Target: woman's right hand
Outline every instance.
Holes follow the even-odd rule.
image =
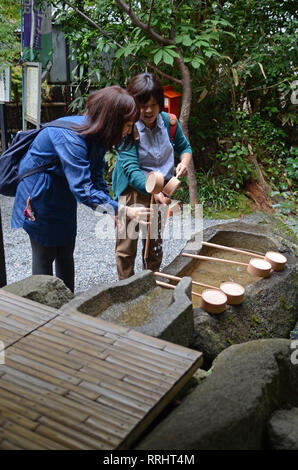
[[[126,214],[128,218],[132,219],[136,219],[139,223],[148,225],[149,223],[148,219],[149,215],[152,215],[152,210],[143,206],[134,207],[128,206],[126,206]]]
[[[156,203],[158,204],[162,204],[169,205],[171,203],[171,199],[166,196],[161,192],[160,193],[154,194],[154,198]]]

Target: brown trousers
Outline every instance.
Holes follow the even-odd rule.
[[[125,223],[122,227],[125,232],[125,235],[121,234],[121,229],[117,228],[116,245],[116,261],[119,279],[125,279],[133,275],[134,275],[134,267],[137,251],[138,241],[140,230],[139,224],[127,218]],[[161,224],[161,218],[159,213],[157,232],[155,238],[150,238],[149,245],[149,252],[147,260],[144,259],[146,239],[142,235],[142,242],[143,246],[142,251],[142,261],[143,269],[149,269],[153,271],[158,271],[161,265],[163,252],[162,249]],[[139,192],[130,187],[128,187],[121,197],[126,197],[126,205],[130,206],[135,204],[139,204],[149,208],[150,204],[150,197]],[[129,236],[130,232],[133,236],[131,239]]]

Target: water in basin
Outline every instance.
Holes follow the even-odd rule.
[[[123,326],[129,326],[133,327],[140,326],[152,320],[152,318],[158,316],[172,304],[173,300],[173,292],[169,290],[158,287],[153,289],[145,295],[137,297],[129,302],[115,303],[105,310],[100,316],[102,319],[113,322]]]
[[[196,263],[191,265],[187,270],[183,271],[183,276],[190,276],[193,281],[201,282],[207,284],[217,287],[219,287],[222,282],[228,281],[232,281],[242,285],[244,287],[257,281],[262,278],[256,277],[252,277],[247,271],[247,267],[233,264],[204,260],[198,260]],[[205,251],[203,256],[210,256],[228,260],[246,263],[248,264],[250,260],[249,256],[237,253],[223,251],[223,250],[212,248]],[[192,296],[193,307],[199,307],[201,301],[200,297]],[[201,294],[205,288],[199,286],[193,285],[192,288],[193,291]]]

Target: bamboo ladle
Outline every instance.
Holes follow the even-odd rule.
[[[226,308],[227,301],[227,297],[222,291],[213,289],[205,289],[202,294],[200,294],[193,292],[191,294],[196,296],[201,297],[201,303],[200,307],[209,313],[215,314],[222,313]],[[170,288],[171,289],[175,289],[175,286],[161,281],[156,281],[156,284],[162,287]]]
[[[145,184],[146,190],[147,192],[151,194],[150,205],[150,209],[152,209],[152,207],[154,200],[154,194],[157,194],[161,192],[163,188],[164,184],[164,177],[161,172],[156,172],[152,171],[148,173]],[[145,245],[144,260],[147,260],[149,252],[150,230],[150,223],[148,224],[147,231],[146,243]],[[150,219],[149,217],[149,223]]]
[[[192,284],[208,288],[209,289],[214,289],[218,290],[222,292],[226,295],[227,299],[227,304],[232,305],[239,305],[243,300],[244,295],[245,291],[244,287],[237,283],[233,282],[225,282],[221,283],[219,288],[206,284],[195,281],[192,281]],[[154,272],[154,275],[174,280],[180,281],[182,278],[164,273]],[[195,295],[198,293],[192,293]]]
[[[181,185],[181,181],[176,177],[175,176],[171,178],[163,188],[162,191],[166,196],[171,197]]]
[[[279,252],[269,251],[264,255],[261,255],[244,250],[225,246],[208,242],[202,241],[202,245],[208,246],[224,250],[248,255],[252,257],[257,258],[263,259],[267,261],[271,264],[273,271],[282,271],[287,261],[287,258]]]
[[[257,277],[268,277],[272,268],[271,264],[267,261],[263,259],[255,258],[251,258],[249,264],[236,261],[227,260],[219,258],[203,256],[201,255],[197,255],[186,253],[182,253],[182,256],[190,257],[195,259],[199,259],[209,261],[222,262],[226,263],[235,264],[247,267],[247,272],[251,275]]]

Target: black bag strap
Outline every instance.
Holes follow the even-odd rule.
[[[35,168],[26,172],[25,172],[18,177],[18,183],[24,178],[32,175],[39,172],[42,172],[54,165],[59,163],[59,159],[57,158],[48,163]],[[41,125],[40,131],[43,129],[47,127],[55,127],[68,129],[73,130],[75,130],[75,124],[69,121],[61,121],[58,119],[45,124]]]
[[[72,130],[75,130],[77,125],[73,122],[72,122],[65,120],[56,119],[56,120],[49,122],[50,123],[41,124],[41,126],[40,130],[41,130],[46,127],[53,127],[64,128]]]

